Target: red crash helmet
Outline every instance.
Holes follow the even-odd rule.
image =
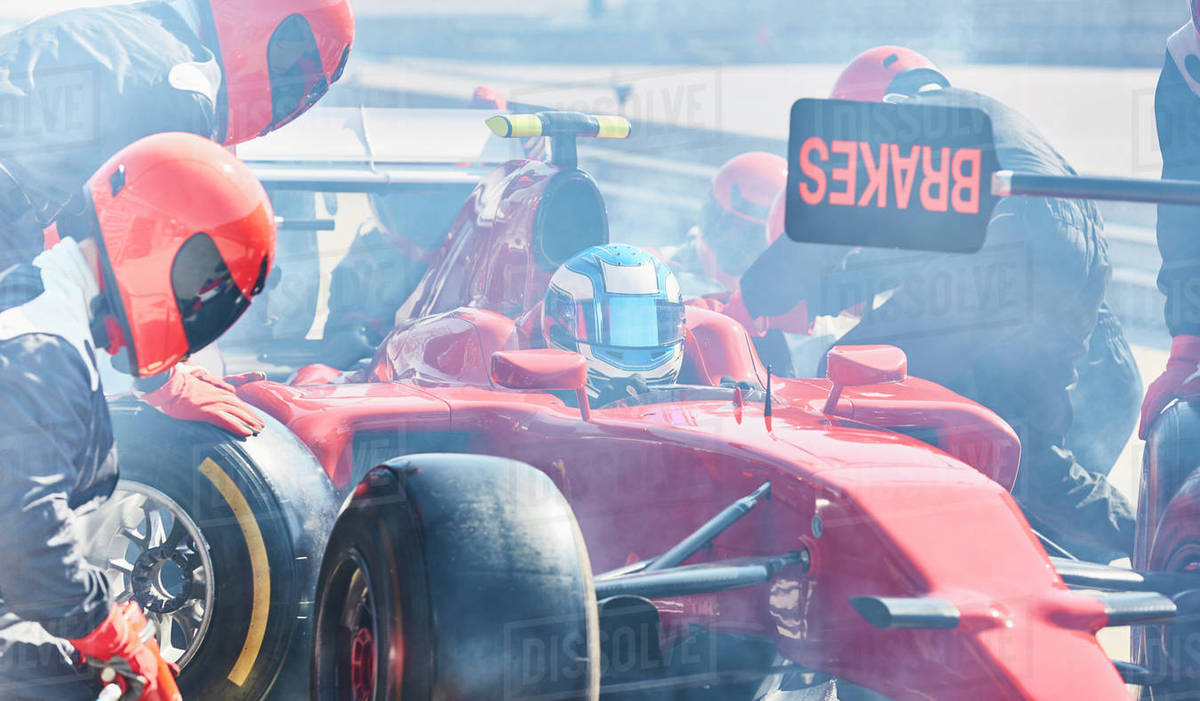
[[[865,51],[852,60],[838,77],[831,95],[833,99],[879,102],[891,95],[910,97],[930,85],[949,88],[949,81],[932,61],[918,52],[900,46],[880,46]]]
[[[224,91],[228,120],[224,141],[227,145],[240,143],[286,124],[314,104],[341,75],[348,59],[354,33],[354,22],[349,0],[207,0],[224,76]]]
[[[705,201],[699,233],[700,257],[709,275],[719,279],[729,276],[738,277],[765,248],[764,228],[770,208],[776,197],[787,185],[787,160],[779,156],[763,152],[749,152],[734,157],[721,166],[711,182],[711,187]]]
[[[191,134],[165,133],[144,138],[114,154],[88,181],[83,192],[92,204],[79,219],[88,230],[69,232],[94,236],[101,251],[101,286],[104,293],[108,351],[127,349],[130,371],[140,377],[162,372],[187,355],[211,343],[235,322],[262,288],[272,264],[275,247],[274,215],[264,188],[245,165],[218,144]]]

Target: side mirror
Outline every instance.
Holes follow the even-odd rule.
[[[590,409],[586,395],[587,363],[583,356],[569,351],[553,349],[496,351],[491,358],[491,378],[496,385],[515,390],[555,390],[576,391],[582,417],[586,421],[590,419]]]
[[[832,382],[832,387],[823,412],[827,414],[833,413],[845,387],[900,382],[907,378],[907,358],[903,350],[895,346],[883,345],[864,345],[862,346],[836,346],[828,352],[826,377]]]

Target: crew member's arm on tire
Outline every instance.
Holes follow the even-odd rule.
[[[143,395],[142,400],[173,418],[207,422],[241,437],[247,437],[261,431],[265,424],[252,407],[238,397],[233,386],[198,366],[179,363],[168,372],[166,382],[156,389]]]
[[[78,352],[61,338],[41,335],[28,335],[0,344],[0,563],[0,585],[6,609],[23,619],[40,623],[50,634],[64,638],[84,637],[104,621],[111,607],[106,575],[83,560],[70,498],[81,478],[77,465],[96,462],[88,456],[103,455],[110,460],[111,442],[98,446],[91,429],[95,426],[95,397],[87,370]]]

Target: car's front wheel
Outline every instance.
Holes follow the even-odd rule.
[[[368,473],[345,506],[330,537],[321,568],[313,663],[313,698],[322,701],[543,698],[548,699],[596,699],[599,685],[598,630],[594,588],[585,548],[570,507],[546,475],[517,461],[468,455],[425,455],[396,459]]]

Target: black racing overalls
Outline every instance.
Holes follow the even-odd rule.
[[[0,699],[93,700],[97,694],[96,673],[79,668],[73,648],[63,640],[84,637],[107,617],[110,604],[109,585],[104,572],[84,561],[76,532],[78,516],[109,496],[118,478],[109,412],[97,372],[89,315],[90,302],[99,290],[75,242],[65,241],[28,264],[11,267],[0,276],[0,645]]]
[[[143,137],[159,132],[182,131],[218,139],[223,137],[224,114],[217,108],[222,78],[218,62],[186,20],[164,1],[79,9],[48,15],[0,37],[0,271],[15,262],[28,262],[43,249],[43,229],[76,197],[89,177],[114,153]]]

